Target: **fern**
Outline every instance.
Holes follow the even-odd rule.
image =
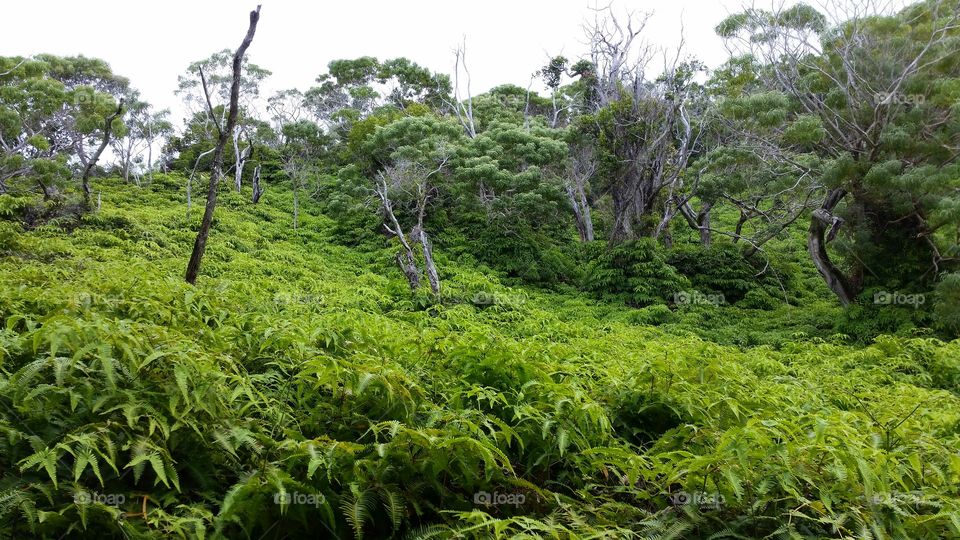
[[[173,194],[183,178],[159,175],[157,186],[140,190],[104,179],[104,214],[68,233],[57,227],[9,232],[22,257],[5,254],[0,263],[0,537],[293,538],[315,535],[363,538],[788,538],[848,536],[946,538],[960,536],[960,459],[956,457],[960,345],[925,337],[881,337],[871,344],[840,338],[832,327],[776,328],[788,315],[826,321],[836,312],[816,303],[793,312],[750,313],[733,306],[643,312],[593,298],[503,285],[498,277],[451,257],[442,266],[447,294],[468,300],[480,292],[519,301],[487,305],[448,299],[421,305],[392,267],[392,253],[332,244],[332,222],[307,201],[297,236],[283,226],[290,194],[277,187],[275,200],[253,207],[232,192],[217,219],[222,241],[211,241],[205,279],[195,288],[180,282],[185,247],[193,235]],[[654,302],[662,284],[681,285],[655,247],[595,255],[582,280],[600,297],[604,290],[636,303]],[[738,267],[716,268],[696,279],[739,291]],[[74,503],[75,492],[124,495],[121,505]],[[521,504],[480,504],[483,493],[507,495]],[[750,346],[745,339],[760,327],[773,346]],[[714,503],[680,504],[670,497],[682,492]],[[312,495],[315,505],[292,503],[292,494]]]

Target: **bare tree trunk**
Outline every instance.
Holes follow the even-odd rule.
[[[453,103],[447,103],[447,106],[452,109],[465,131],[468,137],[473,138],[477,135],[473,112],[473,104],[471,88],[471,77],[466,62],[466,47],[465,42],[455,50],[455,66],[453,90]],[[464,103],[460,96],[460,76],[461,64],[466,77],[466,99]]]
[[[117,110],[105,120],[103,139],[97,150],[87,163],[82,176],[82,187],[84,194],[84,199],[83,204],[84,208],[89,209],[91,192],[89,178],[91,173],[102,153],[109,144],[112,128],[113,121],[123,114],[123,105],[124,101],[121,97],[118,104]]]
[[[129,183],[129,176],[132,158],[133,146],[132,140],[127,146],[125,153],[123,157],[123,175],[125,183]]]
[[[433,257],[432,246],[423,226],[428,202],[430,198],[432,189],[428,182],[430,176],[441,171],[449,158],[445,157],[436,169],[428,172],[422,166],[403,161],[395,166],[387,167],[376,176],[375,194],[380,198],[384,214],[389,223],[384,223],[385,230],[398,238],[404,250],[396,256],[398,264],[406,277],[412,291],[420,287],[420,272],[412,244],[421,244],[423,252],[425,270],[432,293],[436,296],[440,295],[441,287],[439,277]],[[404,185],[416,198],[416,224],[410,229],[409,240],[395,214],[390,194],[391,186],[402,190]]]
[[[419,241],[422,245],[426,272],[432,293],[436,296],[440,296],[441,286],[437,270],[433,259],[432,248],[427,234],[421,227],[419,230]]]
[[[417,290],[420,285],[420,279],[419,270],[416,265],[414,255],[409,246],[405,246],[405,251],[401,253],[397,253],[396,258],[399,266],[406,277],[410,286],[411,290]]]
[[[626,192],[625,186],[616,186],[612,191],[613,213],[614,221],[612,225],[610,237],[610,244],[615,245],[634,238],[633,222],[635,205],[631,197]]]
[[[582,185],[573,186],[568,184],[567,189],[567,193],[573,209],[575,219],[575,223],[581,240],[586,242],[594,240],[594,232],[591,211]]]
[[[711,217],[711,213],[712,205],[705,203],[697,215],[697,224],[699,229],[701,244],[705,247],[710,247],[712,244]]]
[[[590,206],[586,193],[586,187],[595,173],[598,165],[593,147],[588,145],[580,144],[570,146],[570,157],[567,174],[566,189],[575,216],[577,229],[582,241],[594,241],[594,233]]]
[[[147,168],[148,172],[148,180],[151,185],[153,181],[152,154],[153,135],[152,120],[148,125],[148,143],[147,147],[148,155],[147,161],[148,160]]]
[[[218,126],[219,130],[218,142],[213,155],[213,165],[207,193],[207,200],[203,218],[186,271],[185,280],[191,284],[195,284],[207,243],[216,205],[217,192],[222,174],[223,156],[224,147],[235,125],[238,112],[242,60],[247,49],[253,40],[260,14],[260,5],[255,10],[250,12],[249,27],[246,35],[234,55],[232,69],[233,75],[231,88],[229,112],[224,126]]]
[[[233,139],[235,158],[235,186],[238,193],[241,191],[242,185],[242,176],[245,163],[251,155],[252,144],[248,144],[247,148],[240,150],[240,140],[241,128],[238,126],[234,128],[233,135]]]
[[[585,221],[580,205],[579,201],[574,192],[574,189],[572,185],[568,185],[566,190],[574,215],[576,228],[582,242],[587,240],[587,235]]]
[[[42,181],[41,177],[37,176],[37,182],[41,189],[44,195],[44,200],[48,201],[53,199],[56,195],[56,188],[53,186],[48,186]]]
[[[831,213],[846,194],[843,189],[833,189],[828,194],[822,206],[814,211],[811,216],[811,222],[808,234],[808,249],[814,264],[828,286],[846,307],[851,303],[855,294],[848,280],[830,259],[825,246],[829,241],[833,240],[843,223],[842,219]]]
[[[699,211],[695,213],[688,200],[676,203],[680,213],[684,218],[690,227],[699,233],[701,244],[705,247],[710,247],[712,243],[711,214],[712,204],[705,202]]]
[[[389,225],[385,223],[384,227],[400,241],[404,251],[396,254],[396,259],[412,290],[418,289],[420,285],[420,272],[417,266],[414,252],[396,216],[388,192],[385,176],[381,173],[378,179],[377,194],[380,198],[385,215],[390,221]],[[412,241],[417,241],[416,236]]]
[[[259,163],[254,169],[252,186],[253,190],[252,201],[256,205],[264,192],[264,190],[261,185],[260,180],[261,170],[261,166]]]
[[[733,243],[736,243],[740,240],[743,226],[750,217],[741,209],[740,215],[736,224],[733,239]]]
[[[239,127],[235,127],[232,131],[232,135],[235,164],[235,188],[238,193],[241,191],[242,184],[241,183],[243,161],[239,143],[239,134],[240,130]]]
[[[579,190],[579,195],[584,224],[585,236],[586,241],[591,242],[595,239],[594,232],[594,228],[592,220],[592,216],[590,206],[582,186]]]

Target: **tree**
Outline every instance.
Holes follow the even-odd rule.
[[[45,77],[50,65],[36,59],[19,57],[0,57],[0,142],[3,152],[0,162],[0,194],[18,190],[17,181],[21,181],[31,187],[38,186],[47,199],[54,198],[57,193],[56,184],[69,179],[70,171],[67,165],[69,145],[59,141],[55,134],[58,113],[72,103],[72,95],[61,82]]]
[[[698,90],[694,79],[703,66],[694,60],[681,60],[681,46],[672,59],[668,57],[663,74],[652,80],[645,73],[653,55],[653,48],[638,41],[648,19],[631,15],[623,22],[606,9],[597,11],[597,18],[587,29],[590,50],[589,67],[579,62],[576,70],[591,84],[584,101],[591,113],[579,118],[577,129],[592,135],[596,141],[602,178],[607,179],[600,191],[610,194],[613,210],[613,222],[610,233],[610,243],[618,243],[644,235],[659,236],[664,227],[657,227],[654,212],[662,201],[663,192],[674,190],[696,146],[699,132],[695,132],[688,109],[691,97]]]
[[[384,61],[380,66],[376,79],[379,84],[386,86],[385,96],[387,102],[402,110],[412,103],[420,103],[432,108],[437,109],[441,107],[444,99],[449,95],[451,88],[449,77],[442,74],[435,74],[406,58],[401,57]]]
[[[550,92],[550,112],[548,116],[548,123],[551,128],[563,127],[569,123],[576,111],[582,103],[581,85],[575,85],[561,86],[565,77],[572,77],[583,74],[576,68],[584,68],[586,64],[579,64],[570,70],[569,61],[565,56],[557,56],[550,59],[547,65],[537,71],[535,75],[540,77]]]
[[[74,107],[64,108],[56,117],[62,126],[55,130],[57,138],[72,146],[74,156],[79,162],[81,169],[81,183],[84,207],[89,208],[91,192],[89,178],[101,155],[108,145],[112,136],[121,134],[126,130],[122,121],[124,97],[130,92],[129,82],[126,78],[115,75],[106,62],[81,56],[63,58],[50,55],[38,55],[38,59],[47,63],[49,67],[47,75],[63,84],[65,88],[73,93]]]
[[[782,100],[777,110],[786,124],[774,138],[756,143],[767,158],[790,164],[819,180],[823,202],[811,213],[807,241],[810,257],[825,283],[846,306],[870,283],[903,287],[902,275],[915,275],[914,283],[933,280],[952,261],[942,255],[953,240],[943,233],[958,223],[956,188],[957,150],[948,143],[958,133],[955,123],[949,122],[952,100],[948,82],[960,75],[960,60],[956,54],[956,40],[960,32],[960,10],[955,0],[927,0],[892,15],[883,13],[880,2],[865,2],[849,8],[837,2],[825,2],[826,15],[804,4],[773,11],[750,9],[728,18],[716,28],[735,54],[755,58],[760,64],[764,88],[740,100],[763,100],[762,92],[772,92],[767,99]],[[804,164],[794,157],[806,148],[818,161]],[[840,257],[830,255],[827,245],[836,239],[841,247]]]
[[[114,129],[114,121],[118,120],[123,114],[124,101],[121,97],[115,112],[104,120],[104,125],[101,131],[102,135],[102,139],[100,144],[90,158],[84,159],[85,163],[84,170],[82,176],[82,185],[84,201],[84,206],[89,209],[90,203],[91,189],[89,183],[89,178],[94,166],[96,165],[100,157],[110,142],[111,135]]]
[[[277,142],[281,145],[286,143],[285,129],[287,125],[295,124],[305,119],[307,113],[306,108],[305,97],[302,92],[296,89],[280,90],[268,99],[267,110],[273,123],[273,129],[280,137]]]
[[[510,124],[520,126],[529,129],[535,126],[550,127],[550,101],[529,90],[513,84],[504,84],[493,88],[486,92],[472,98],[475,127],[478,133],[495,124]]]
[[[143,154],[147,153],[145,170],[152,175],[152,156],[153,146],[160,140],[172,132],[173,127],[168,118],[170,111],[166,109],[155,112],[150,104],[140,100],[137,92],[133,91],[125,98],[126,108],[126,129],[123,135],[114,138],[111,142],[111,147],[119,162],[123,177],[126,182],[130,182],[130,174],[135,164],[143,162]]]
[[[566,174],[564,175],[566,192],[575,218],[575,224],[581,241],[588,242],[594,240],[594,227],[591,212],[591,205],[587,195],[591,179],[596,173],[598,166],[595,149],[591,141],[585,140],[577,140],[570,143]]]
[[[420,163],[405,160],[401,160],[394,165],[389,165],[377,174],[374,191],[380,200],[385,221],[383,225],[385,230],[400,241],[403,251],[398,253],[396,259],[412,290],[419,289],[421,272],[418,266],[413,246],[419,243],[423,255],[424,267],[431,291],[435,296],[439,296],[441,291],[439,278],[432,254],[432,246],[424,226],[427,207],[435,191],[429,180],[432,176],[442,171],[447,160],[445,156],[435,169],[429,170]],[[414,224],[406,234],[396,214],[394,199],[399,195],[409,206],[409,213],[414,216]]]
[[[217,121],[211,102],[207,83],[202,69],[198,69],[203,90],[205,95],[209,116],[217,128],[218,138],[213,154],[213,163],[208,188],[205,209],[202,221],[187,268],[185,277],[186,283],[195,284],[205,250],[216,205],[217,194],[222,173],[224,148],[236,124],[238,114],[241,85],[242,62],[255,34],[260,15],[260,5],[255,10],[250,12],[249,25],[247,32],[240,46],[233,55],[232,68],[232,79],[229,96],[229,107],[224,123]]]
[[[569,225],[564,187],[561,177],[568,150],[560,132],[543,127],[527,129],[519,125],[497,123],[463,144],[458,153],[454,171],[457,204],[466,210],[476,210],[477,217],[482,217],[482,226],[490,236],[521,237],[534,233]],[[481,227],[478,222],[474,227]]]
[[[719,106],[707,150],[702,153],[691,168],[695,173],[691,189],[683,194],[677,205],[690,226],[699,231],[705,245],[713,232],[729,236],[735,244],[742,240],[749,245],[743,252],[748,257],[762,250],[763,245],[776,237],[808,212],[819,188],[807,168],[815,159],[800,146],[790,162],[773,159],[766,149],[766,140],[772,140],[783,127],[782,100],[767,94],[755,94],[754,99],[742,100],[727,98]],[[723,205],[733,206],[740,215],[732,231],[715,229],[710,225],[709,212]],[[744,118],[765,115],[764,122],[751,123],[748,131],[739,130],[738,125]],[[699,212],[694,210],[691,200],[696,195],[701,205]]]
[[[233,81],[232,61],[233,53],[227,49],[212,55],[206,59],[192,63],[187,70],[187,74],[179,76],[177,91],[193,114],[192,122],[199,122],[198,126],[190,128],[205,147],[213,148],[219,135],[217,128],[224,125],[229,110]],[[260,94],[260,85],[272,72],[241,58],[242,72],[239,84],[241,99],[238,105],[238,117],[229,135],[232,142],[235,188],[240,192],[244,167],[253,150],[253,137],[258,128],[257,100]],[[205,150],[197,150],[194,154],[202,154]]]
[[[294,199],[293,218],[293,229],[297,231],[298,225],[300,193],[306,182],[308,175],[318,167],[318,163],[325,152],[328,140],[318,125],[308,120],[303,119],[283,124],[283,119],[277,120],[278,124],[282,124],[282,135],[284,142],[280,149],[284,171],[291,181],[293,188]]]
[[[148,109],[146,116],[141,118],[135,118],[133,124],[135,129],[145,141],[147,153],[147,169],[150,181],[152,182],[153,166],[153,151],[154,145],[168,137],[173,133],[173,126],[169,119],[170,109],[164,109],[151,114]]]
[[[441,289],[440,280],[433,257],[433,249],[426,223],[430,208],[438,205],[441,192],[438,186],[463,135],[455,124],[430,116],[407,116],[376,129],[363,143],[364,150],[372,157],[374,182],[373,191],[378,200],[386,232],[399,240],[402,250],[397,255],[397,261],[412,290],[419,289],[421,272],[414,246],[419,245],[423,260],[423,269],[433,294],[439,296]]]
[[[353,60],[341,59],[328,63],[328,72],[319,76],[316,80],[321,85],[310,88],[304,95],[304,104],[316,122],[330,131],[345,136],[355,123],[368,117],[381,107],[391,107],[404,111],[412,104],[417,103],[438,108],[450,91],[450,81],[446,75],[432,73],[427,69],[403,57],[391,59],[381,62],[375,57],[361,57]]]
[[[71,167],[78,171],[85,204],[89,205],[90,192],[89,178],[105,146],[112,136],[123,133],[125,128],[120,118],[123,109],[118,104],[130,87],[127,80],[114,74],[103,60],[81,57],[59,57],[51,55],[38,55],[32,58],[0,58],[0,142],[3,152],[0,162],[0,190],[11,190],[10,181],[38,186],[47,200],[59,197],[58,185],[71,177]]]
[[[466,59],[466,43],[465,38],[463,43],[454,50],[455,61],[454,72],[453,95],[448,98],[444,98],[444,102],[448,110],[452,111],[464,129],[468,137],[473,138],[478,134],[474,119],[473,100],[471,89],[471,78]],[[461,88],[461,69],[464,73],[465,81],[464,88]],[[465,99],[460,93],[465,91]]]

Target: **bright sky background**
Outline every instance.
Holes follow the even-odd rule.
[[[437,72],[452,73],[454,47],[465,37],[474,95],[504,82],[527,87],[531,73],[546,63],[548,56],[562,53],[573,60],[584,50],[582,23],[591,16],[592,0],[484,0],[467,2],[451,0],[353,0],[325,1],[261,0],[263,5],[257,33],[248,54],[251,61],[274,72],[262,91],[265,97],[282,88],[308,89],[330,60],[368,55],[383,59],[404,56]],[[248,13],[258,1],[198,0],[171,0],[144,2],[109,0],[60,1],[40,0],[13,0],[3,6],[4,29],[0,34],[0,55],[28,55],[42,53],[99,57],[109,62],[115,73],[128,77],[145,99],[159,108],[171,107],[178,122],[183,105],[173,93],[179,76],[190,63],[225,48],[236,49],[247,29]],[[647,40],[662,46],[676,45],[682,26],[689,52],[713,67],[726,60],[726,52],[712,28],[742,5],[742,0],[615,0],[614,9],[655,13],[645,32]]]

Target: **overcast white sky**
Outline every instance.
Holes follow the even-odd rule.
[[[454,47],[465,35],[474,94],[507,82],[526,87],[533,72],[545,63],[549,55],[562,53],[575,59],[582,50],[582,22],[592,15],[593,0],[475,0],[471,2],[431,0],[402,1],[376,0],[324,1],[262,0],[263,8],[256,36],[248,54],[253,62],[274,72],[264,89],[264,96],[283,88],[307,89],[332,59],[369,55],[383,59],[404,56],[435,71],[451,73]],[[249,12],[258,0],[238,1],[165,0],[146,2],[111,0],[60,1],[18,0],[3,3],[4,30],[0,35],[0,55],[27,55],[45,53],[99,57],[109,62],[116,73],[128,77],[146,100],[157,106],[183,110],[179,99],[173,94],[179,76],[189,64],[223,48],[236,49],[246,29]],[[714,67],[727,57],[712,28],[730,13],[738,10],[743,0],[615,0],[615,9],[655,13],[647,29],[647,40],[663,46],[675,45],[683,25],[689,52]]]

